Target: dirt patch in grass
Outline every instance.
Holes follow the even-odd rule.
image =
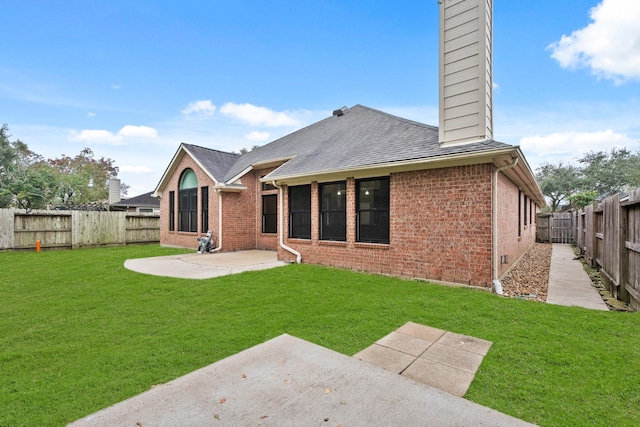
[[[545,302],[547,297],[548,282],[551,259],[552,245],[543,243],[534,243],[511,269],[507,274],[502,281],[503,293],[506,296]]]

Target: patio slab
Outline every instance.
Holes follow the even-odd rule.
[[[382,368],[461,397],[465,395],[492,343],[488,341],[473,337],[454,333],[411,322],[408,322],[397,330],[382,338],[372,345],[354,355],[358,359],[375,365]]]
[[[204,425],[237,426],[304,426],[308,425],[347,426],[395,425],[412,426],[424,425],[437,426],[527,426],[531,424],[375,366],[294,337],[284,334],[165,384],[158,385],[143,393],[71,423],[71,427],[92,426],[200,426]]]
[[[125,260],[124,267],[130,270],[145,274],[178,278],[199,279],[205,279],[249,271],[268,269],[286,265],[289,263],[277,260],[277,252],[273,251],[250,250],[245,251],[218,253],[207,253],[201,254],[195,253]]]

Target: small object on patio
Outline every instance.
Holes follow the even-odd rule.
[[[210,252],[213,248],[213,234],[211,230],[209,230],[206,235],[207,236],[202,237],[198,237],[197,239],[200,243],[198,248],[197,253],[201,254],[206,252]]]

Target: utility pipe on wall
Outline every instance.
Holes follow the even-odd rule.
[[[278,188],[279,204],[279,246],[296,256],[296,261],[298,264],[301,263],[302,258],[301,253],[290,247],[284,244],[284,237],[283,239],[284,231],[283,229],[284,225],[284,208],[283,203],[284,191],[282,187],[276,184],[275,180],[271,182],[274,186]]]
[[[212,252],[213,253],[220,251],[222,246],[222,219],[223,215],[222,204],[222,192],[219,190],[217,190],[218,194],[218,206],[219,210],[218,215],[218,246],[210,251]]]
[[[518,162],[518,158],[514,157],[512,163],[497,168],[492,175],[492,252],[492,279],[493,289],[495,293],[501,295],[503,294],[502,285],[499,279],[498,270],[499,272],[498,262],[499,258],[498,253],[498,226],[497,209],[498,205],[497,196],[498,174],[502,171],[514,167]]]

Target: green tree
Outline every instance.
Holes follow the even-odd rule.
[[[68,204],[87,203],[107,199],[109,192],[108,185],[110,177],[118,175],[118,167],[114,166],[114,161],[106,158],[95,159],[93,151],[85,147],[79,154],[74,157],[64,155],[60,158],[49,160],[49,164],[55,170],[58,182],[57,191],[57,196],[62,203]]]
[[[33,209],[44,209],[51,199],[55,192],[56,182],[55,176],[52,170],[45,165],[41,164],[36,166],[16,168],[11,175],[11,179],[0,189],[1,197],[5,197],[11,201],[11,205],[23,209],[29,212]]]
[[[581,189],[586,191],[591,190],[595,190],[599,196],[612,194],[633,188],[640,187],[640,154],[632,152],[626,148],[612,148],[609,152],[603,151],[586,153],[579,161],[582,165],[580,170],[582,178],[582,182]]]
[[[9,129],[7,124],[3,124],[0,128],[0,208],[5,208],[11,206],[12,199],[9,194],[5,193],[3,190],[7,184],[11,173],[13,172],[16,155],[16,151],[14,147],[14,143],[10,142],[9,139],[11,135],[9,135]]]
[[[54,175],[41,156],[31,151],[26,144],[18,140],[11,142],[8,127],[5,123],[0,129],[0,207],[15,207],[22,208],[28,211],[39,208],[44,208],[50,199],[55,185]]]
[[[569,202],[571,203],[571,207],[577,209],[582,209],[586,206],[594,202],[597,198],[598,194],[596,190],[591,190],[589,191],[580,191],[568,197]]]
[[[540,166],[536,170],[536,177],[543,193],[550,200],[550,206],[552,211],[557,211],[560,205],[564,201],[568,201],[569,197],[580,189],[581,181],[578,168],[571,165],[564,165],[561,161],[558,165],[546,163]]]

